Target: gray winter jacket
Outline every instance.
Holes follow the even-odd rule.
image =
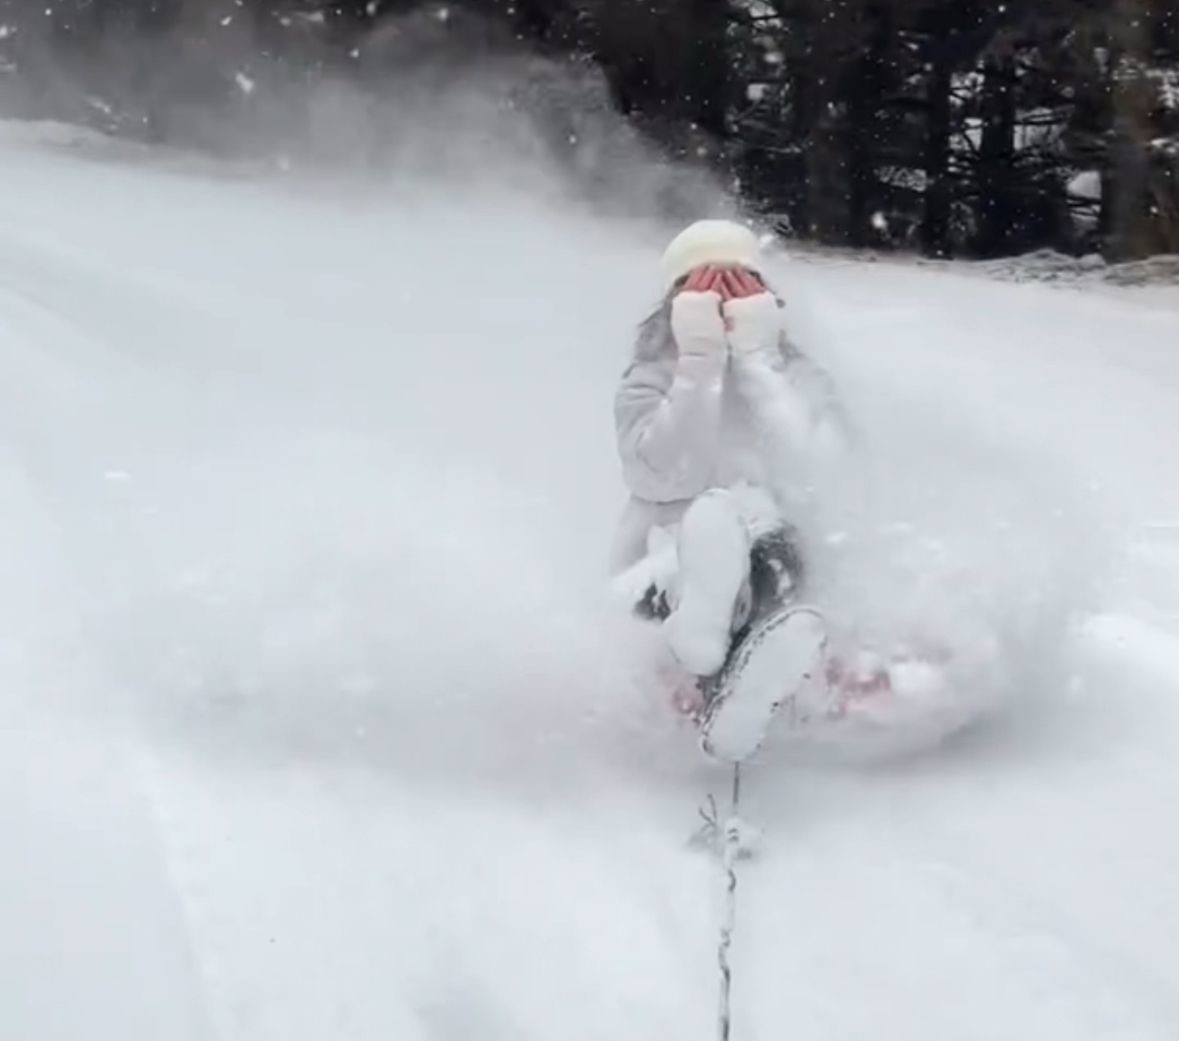
[[[668,301],[641,326],[632,363],[624,375],[615,400],[616,431],[624,478],[631,494],[616,538],[613,565],[619,572],[645,555],[650,528],[675,524],[693,499],[710,488],[752,485],[770,492],[782,513],[790,513],[792,499],[806,496],[811,466],[844,449],[847,428],[828,377],[789,341],[782,326],[780,303],[768,294],[725,304],[726,331],[715,294],[683,293]]]

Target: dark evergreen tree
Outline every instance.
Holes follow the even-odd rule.
[[[241,89],[259,68],[282,69],[287,79],[332,74],[366,85],[403,65],[417,70],[440,43],[381,46],[365,64],[352,61],[367,39],[381,39],[425,12],[436,11],[455,45],[484,53],[506,45],[531,48],[564,61],[571,55],[600,68],[616,109],[675,160],[706,161],[728,172],[747,205],[791,233],[835,245],[917,247],[932,255],[997,256],[1046,246],[1126,258],[1179,249],[1179,5],[1170,0],[56,0],[0,0],[0,84],[21,84],[0,97],[22,114],[83,120],[114,132],[168,139],[191,132],[191,123],[168,118],[179,102],[215,112],[250,104]],[[471,18],[501,25],[503,33],[469,31]]]

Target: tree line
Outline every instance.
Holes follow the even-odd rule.
[[[348,54],[367,33],[429,7],[457,26],[468,16],[494,21],[511,38],[546,54],[579,57],[601,69],[613,106],[674,158],[706,163],[727,177],[747,206],[796,237],[850,247],[915,248],[934,256],[1001,256],[1045,247],[1122,259],[1179,251],[1179,5],[1173,0],[454,0],[56,0],[0,0],[0,76],[19,65],[19,43],[35,33],[59,52],[87,54],[120,34],[198,36],[233,18],[248,20],[261,47],[295,62]]]

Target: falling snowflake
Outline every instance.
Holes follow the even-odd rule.
[[[243,72],[239,70],[235,75],[234,79],[236,84],[243,94],[248,95],[252,94],[255,90],[256,84],[254,80]]]
[[[1171,69],[1157,70],[1154,75],[1159,80],[1160,99],[1164,107],[1171,111],[1179,109],[1179,70]]]

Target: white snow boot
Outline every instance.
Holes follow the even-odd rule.
[[[761,746],[778,710],[783,707],[802,708],[796,704],[809,682],[823,669],[827,632],[823,617],[818,611],[805,607],[784,607],[756,621],[735,648],[717,680],[701,724],[701,746],[708,755],[727,763],[740,763],[754,754]]]
[[[728,655],[742,594],[746,594],[750,568],[750,537],[732,496],[722,490],[704,494],[693,503],[681,521],[678,551],[680,574],[679,596],[675,609],[666,622],[666,635],[673,654],[686,670],[699,677],[713,676],[722,668]]]

